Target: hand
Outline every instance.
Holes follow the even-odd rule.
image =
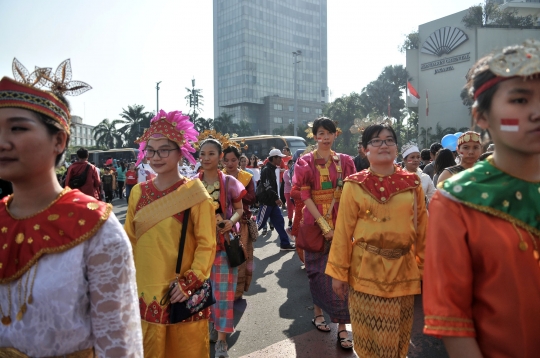
[[[187,300],[188,298],[180,289],[177,280],[173,280],[175,281],[171,282],[170,287],[174,285],[175,286],[171,293],[171,297],[170,302],[172,303],[183,302]]]
[[[325,235],[323,235],[324,237],[327,241],[331,241],[333,239],[334,231],[335,230],[331,230]]]
[[[220,221],[225,224],[225,226],[221,228],[218,227],[221,233],[224,233],[231,230],[233,226],[233,224],[231,220],[222,220],[224,221]]]
[[[276,205],[278,206],[282,206],[283,205],[282,201],[278,199],[278,200],[275,201]]]
[[[343,281],[338,280],[334,278],[332,280],[332,288],[334,292],[340,299],[344,300],[345,296],[348,291],[348,283]]]

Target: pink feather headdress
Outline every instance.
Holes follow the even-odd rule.
[[[192,143],[197,141],[198,132],[194,129],[194,125],[190,120],[190,116],[183,115],[181,111],[172,111],[168,113],[162,110],[160,110],[150,123],[150,127],[144,132],[142,136],[134,142],[140,143],[138,156],[137,165],[144,159],[144,150],[149,139],[153,139],[166,138],[178,144],[183,157],[187,159],[191,163],[195,165],[196,161],[192,154],[196,152],[192,145]]]

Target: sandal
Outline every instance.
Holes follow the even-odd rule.
[[[345,332],[348,334],[347,330],[342,330],[338,332],[337,337],[337,342],[340,346],[341,348],[345,350],[349,350],[353,348],[353,342],[347,335],[347,338],[344,338],[340,336],[340,333]],[[348,343],[352,343],[351,344],[349,347]],[[345,346],[344,344],[345,342]]]
[[[329,333],[331,330],[328,326],[324,319],[322,322],[317,323],[316,320],[317,318],[321,317],[325,318],[324,317],[323,315],[319,315],[312,319],[312,323],[317,329],[318,330],[322,332]],[[325,325],[327,329],[320,328]]]

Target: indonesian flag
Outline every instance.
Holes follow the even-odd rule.
[[[426,116],[429,116],[429,105],[428,96],[428,92],[426,89]]]
[[[501,119],[501,125],[500,130],[503,131],[514,132],[518,132],[519,128],[519,119]]]
[[[408,95],[410,99],[411,102],[416,105],[418,102],[420,98],[419,94],[418,93],[415,88],[414,88],[410,82],[407,82]]]

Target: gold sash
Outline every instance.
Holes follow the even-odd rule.
[[[200,180],[196,178],[182,185],[172,193],[168,194],[163,197],[156,200],[141,209],[135,214],[134,223],[137,238],[140,238],[143,234],[161,221],[202,202],[207,199],[211,199],[207,191]]]
[[[29,356],[25,354],[14,348],[6,347],[2,347],[0,350],[0,358],[28,358]],[[92,347],[88,349],[84,350],[64,355],[55,357],[48,357],[51,358],[58,358],[62,357],[71,358],[91,358],[95,357],[94,349]]]

